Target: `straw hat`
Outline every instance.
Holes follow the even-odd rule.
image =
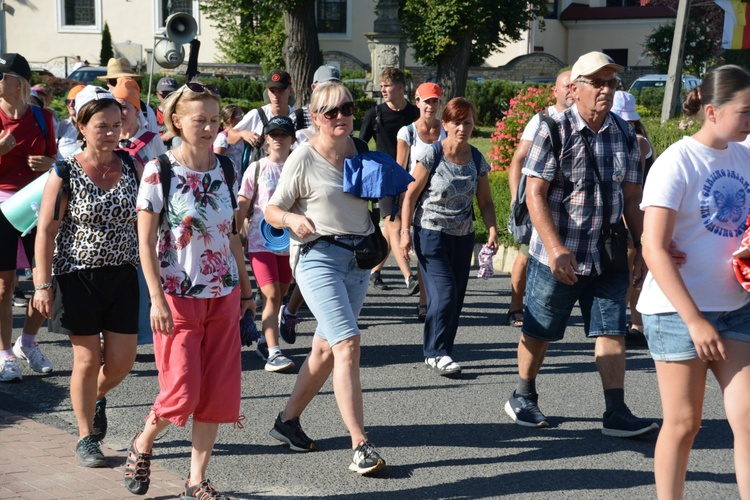
[[[115,58],[108,59],[107,68],[107,74],[101,77],[102,80],[115,79],[122,77],[141,78],[142,75],[133,72],[129,61],[124,57],[119,59]]]

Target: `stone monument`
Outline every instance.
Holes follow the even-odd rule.
[[[376,11],[378,15],[374,23],[374,32],[362,34],[368,39],[368,45],[371,55],[371,78],[373,91],[379,91],[379,74],[387,67],[397,67],[403,71],[405,64],[406,36],[401,29],[401,25],[398,15],[398,0],[377,0]]]

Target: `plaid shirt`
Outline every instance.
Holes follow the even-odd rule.
[[[555,158],[546,123],[542,122],[525,161],[523,174],[541,178],[549,182],[548,201],[552,219],[565,246],[574,256],[579,265],[579,273],[585,275],[602,273],[599,254],[599,242],[603,220],[603,199],[610,205],[610,224],[616,223],[622,215],[624,206],[622,183],[642,184],[640,152],[634,130],[630,126],[622,132],[611,112],[606,118],[598,134],[591,130],[582,118],[575,105],[567,110],[552,117],[558,124],[562,146],[560,159]],[[529,253],[542,263],[549,266],[549,256],[535,228],[530,243]],[[601,178],[609,186],[603,191],[580,134],[585,135],[595,155]]]

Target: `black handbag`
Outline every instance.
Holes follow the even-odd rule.
[[[603,200],[603,222],[599,242],[600,263],[603,271],[622,272],[630,272],[627,255],[628,231],[621,216],[615,224],[610,223],[610,204]],[[596,158],[588,141],[582,133],[581,137],[588,153],[591,157],[594,166],[594,170],[604,196],[608,200],[610,197],[600,174]]]
[[[326,241],[343,248],[354,251],[358,267],[362,269],[372,269],[384,260],[387,254],[388,247],[387,242],[381,231],[378,218],[372,211],[369,211],[375,230],[356,245],[350,245],[339,240],[332,236],[323,236],[319,239]]]

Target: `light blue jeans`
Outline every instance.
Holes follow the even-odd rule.
[[[370,269],[360,269],[357,265],[354,252],[325,241],[318,241],[309,251],[300,254],[295,273],[298,285],[310,310],[318,322],[315,335],[327,341],[331,347],[346,339],[360,334],[357,324],[357,319],[365,300],[369,284]],[[344,242],[354,246],[359,240],[353,239]]]

